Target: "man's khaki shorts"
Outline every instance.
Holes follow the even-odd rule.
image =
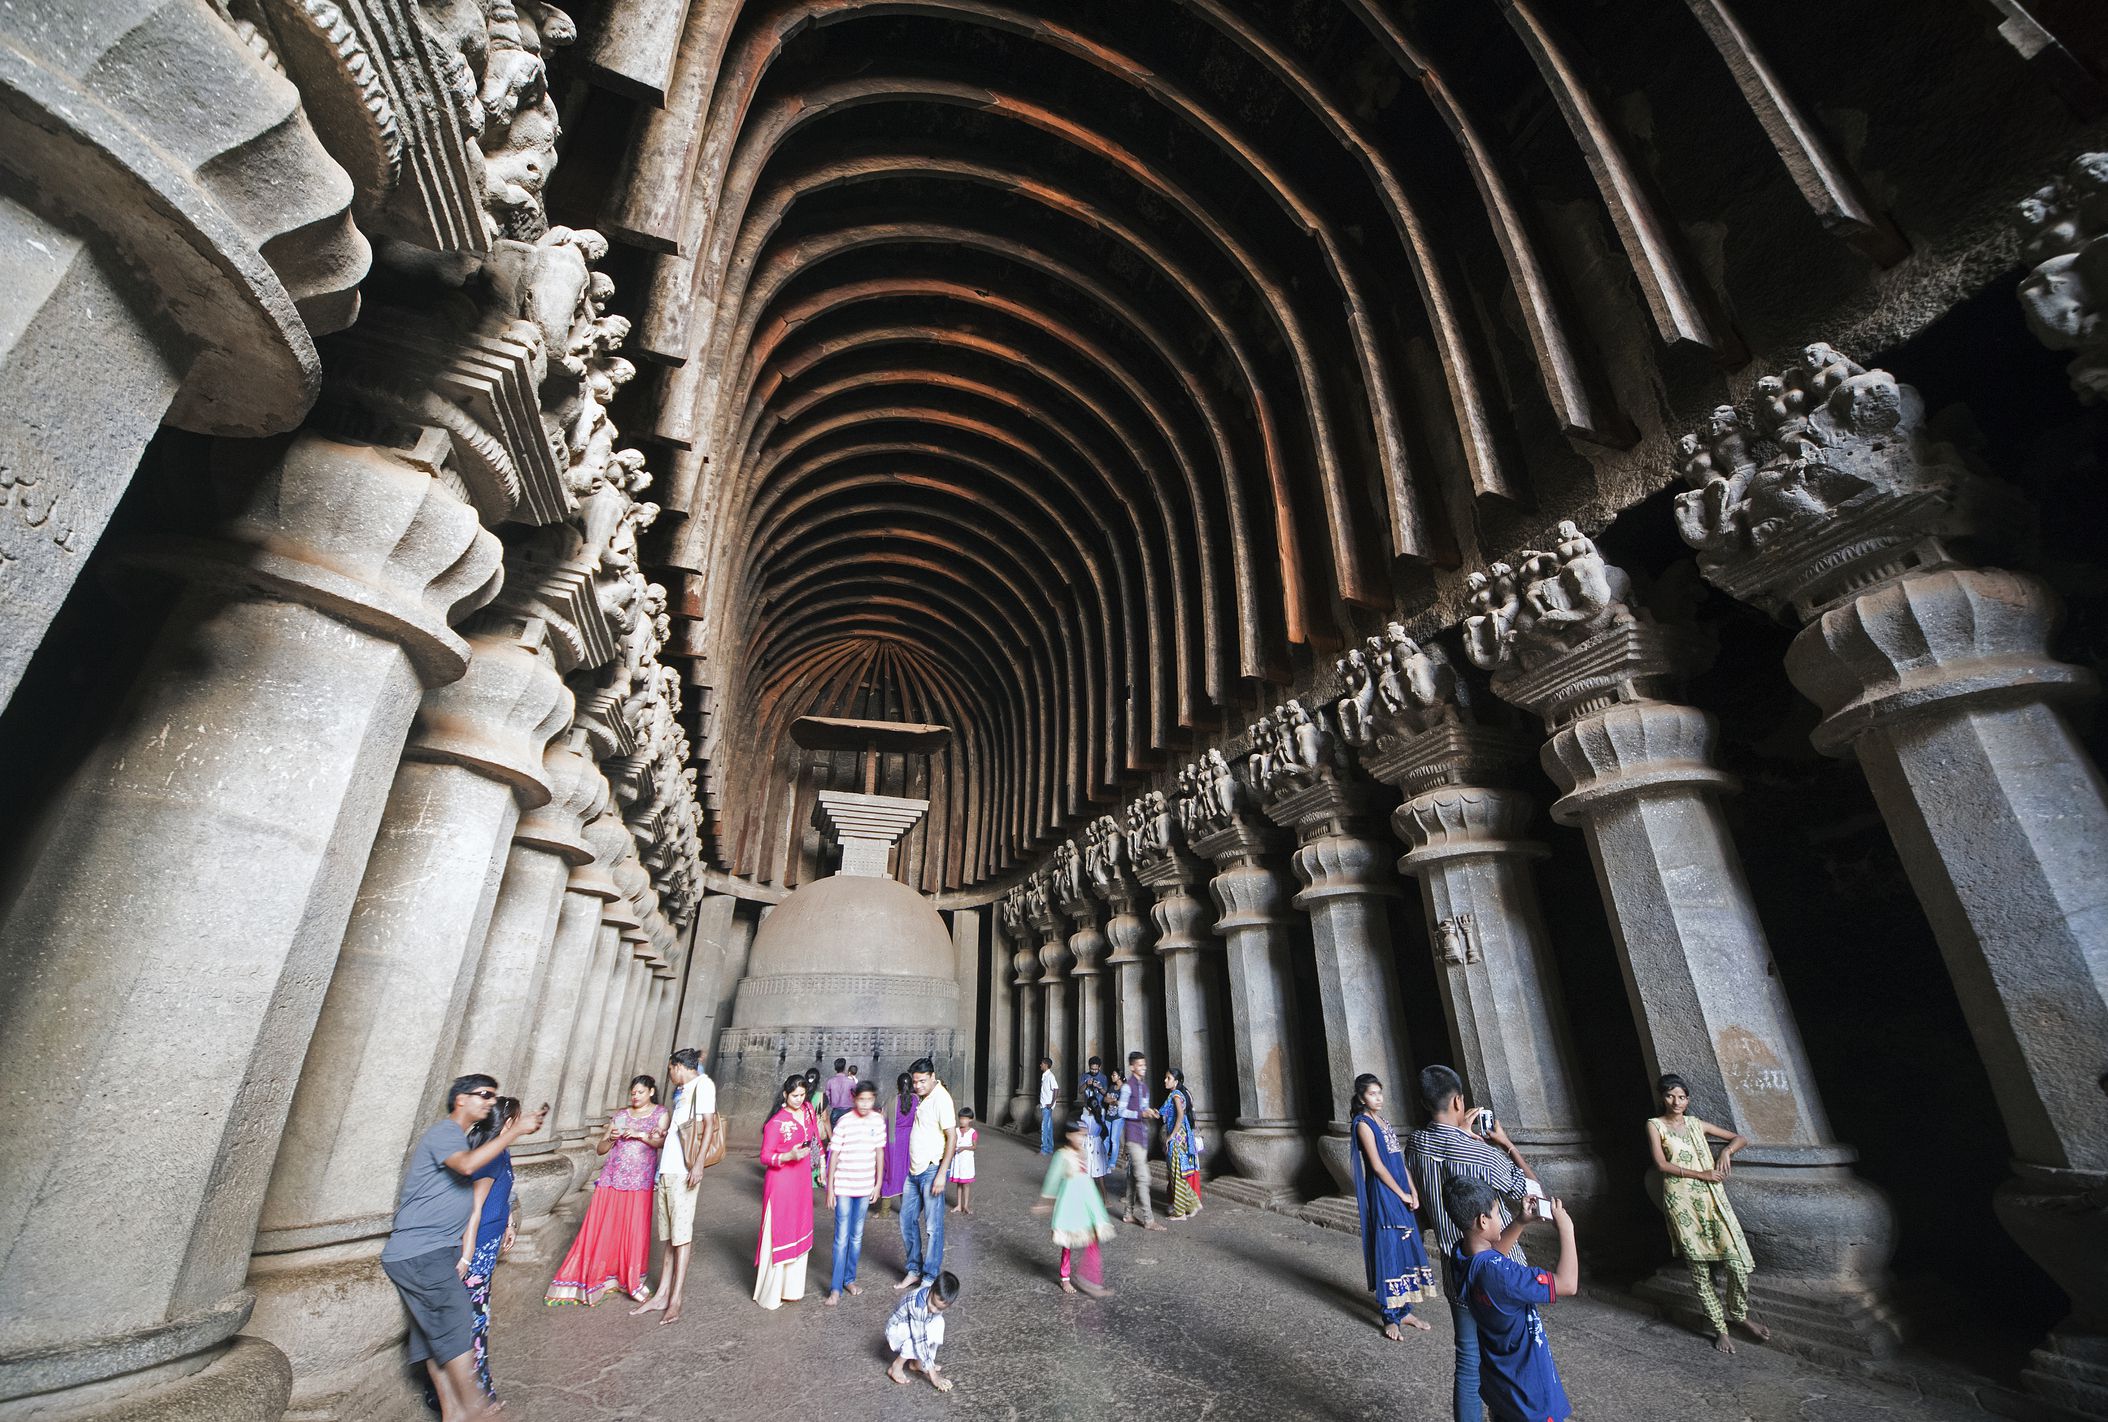
[[[693,1224],[700,1186],[688,1187],[685,1176],[662,1175],[657,1178],[654,1193],[654,1210],[656,1226],[656,1238],[673,1246],[686,1246],[692,1244]]]

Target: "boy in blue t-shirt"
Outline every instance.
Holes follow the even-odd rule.
[[[1573,1414],[1555,1366],[1538,1308],[1578,1290],[1578,1265],[1573,1222],[1561,1202],[1551,1201],[1553,1220],[1560,1235],[1561,1253],[1556,1273],[1532,1268],[1509,1257],[1527,1221],[1523,1217],[1502,1230],[1493,1188],[1477,1178],[1461,1177],[1447,1183],[1443,1203],[1462,1235],[1449,1260],[1460,1306],[1468,1307],[1479,1332],[1481,1360],[1480,1395],[1496,1422],[1563,1422]]]

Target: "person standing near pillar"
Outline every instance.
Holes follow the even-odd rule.
[[[1128,1178],[1124,1222],[1141,1224],[1144,1229],[1161,1230],[1165,1227],[1154,1219],[1148,1163],[1149,1123],[1159,1115],[1150,1105],[1146,1059],[1143,1053],[1134,1050],[1128,1056],[1128,1076],[1121,1090],[1119,1115],[1121,1120]]]
[[[1495,1117],[1483,1137],[1468,1127],[1475,1118],[1483,1123],[1488,1114],[1466,1105],[1460,1076],[1450,1067],[1435,1064],[1420,1072],[1419,1087],[1431,1120],[1410,1135],[1404,1159],[1418,1189],[1422,1235],[1438,1246],[1454,1332],[1454,1422],[1480,1422],[1480,1339],[1473,1317],[1459,1295],[1460,1280],[1450,1263],[1462,1232],[1444,1203],[1447,1186],[1463,1178],[1481,1182],[1498,1196],[1495,1205],[1504,1231],[1515,1216],[1510,1204],[1529,1195],[1529,1167]],[[1519,1241],[1513,1256],[1522,1263]]]
[[[1711,661],[1715,646],[1699,628],[1653,621],[1625,571],[1610,564],[1575,524],[1561,523],[1554,547],[1470,576],[1476,613],[1465,622],[1465,649],[1492,677],[1495,695],[1540,717],[1549,732],[1540,760],[1564,793],[1551,809],[1554,820],[1582,829],[1620,955],[1650,1078],[1673,1067],[1690,1082],[1697,1106],[1751,1141],[1740,1163],[1742,1218],[1764,1270],[1766,1305],[1780,1329],[1793,1323],[1813,1345],[1877,1357],[1894,1346],[1897,1328],[1888,1275],[1894,1225],[1886,1199],[1852,1170],[1857,1152],[1836,1138],[1720,802],[1737,782],[1714,764],[1717,724],[1711,714],[1678,700],[1683,684]],[[1686,1280],[1678,1270],[1640,1286],[1672,1308],[1686,1303]],[[1797,491],[1803,471],[1781,475]]]
[[[1917,390],[1818,341],[1780,373],[1763,377],[1749,409],[1723,406],[1679,443],[1688,490],[1677,499],[1677,523],[1708,581],[1729,595],[1804,623],[1785,656],[1786,676],[1825,716],[1810,738],[1821,753],[1853,760],[1864,776],[1948,967],[2006,1127],[2015,1175],[1993,1197],[2000,1223],[2074,1302],[2021,1376],[2029,1390],[2070,1410],[2108,1415],[2108,1104],[2101,1087],[2099,1043],[2108,1039],[2108,959],[2098,901],[2108,873],[2108,788],[2069,716],[2099,694],[2095,676],[2050,654],[2061,602],[2043,578],[1977,563],[2021,547],[2032,516],[2012,489],[1980,472],[1973,457],[1935,435]],[[2030,201],[2028,257],[2047,262],[2020,285],[2024,302],[2078,324],[2082,305],[2065,260],[2040,245],[2084,240],[2106,253],[2083,201],[2108,159],[2082,154],[2071,177]],[[1759,1175],[1746,1161],[1736,1172],[1756,1253],[1769,1254],[1749,1193]]]
[[[1665,1073],[1658,1084],[1664,1112],[1648,1122],[1647,1134],[1654,1168],[1661,1178],[1662,1205],[1674,1253],[1690,1266],[1692,1281],[1714,1335],[1714,1348],[1733,1354],[1729,1324],[1738,1324],[1759,1341],[1769,1340],[1769,1329],[1749,1317],[1748,1290],[1753,1261],[1725,1189],[1734,1154],[1748,1144],[1744,1137],[1688,1115],[1689,1089],[1680,1076]],[[1713,1285],[1712,1266],[1720,1263],[1730,1279],[1725,1310]],[[1727,1142],[1716,1161],[1708,1137]]]
[[[1050,1155],[1054,1148],[1055,1123],[1054,1108],[1060,1087],[1050,1058],[1040,1057],[1039,1064],[1038,1096],[1037,1100],[1040,1122],[1040,1155]]]
[[[902,1201],[901,1226],[905,1252],[905,1276],[896,1289],[935,1284],[942,1271],[948,1177],[957,1146],[958,1125],[955,1104],[947,1088],[937,1078],[933,1061],[920,1057],[910,1065],[911,1087],[919,1100],[908,1136],[908,1175]],[[926,1225],[929,1241],[923,1242]]]
[[[681,1315],[682,1295],[692,1247],[694,1217],[705,1167],[720,1129],[714,1082],[702,1071],[700,1051],[685,1047],[674,1054],[666,1071],[675,1093],[655,1184],[655,1233],[666,1248],[661,1287],[649,1300],[631,1312],[633,1316],[662,1311],[661,1325],[675,1323]]]
[[[489,1116],[498,1097],[498,1082],[485,1074],[458,1077],[449,1087],[446,1116],[426,1130],[415,1145],[404,1173],[390,1235],[380,1254],[380,1265],[398,1291],[410,1318],[408,1362],[424,1364],[440,1400],[444,1422],[484,1417],[496,1410],[477,1386],[472,1364],[474,1312],[464,1280],[473,1261],[459,1246],[473,1210],[474,1191],[469,1178],[496,1159],[520,1137],[540,1128],[547,1106],[515,1118],[476,1149],[469,1147],[468,1131]]]

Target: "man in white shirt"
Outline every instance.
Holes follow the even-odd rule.
[[[1041,1136],[1040,1154],[1051,1155],[1054,1148],[1054,1107],[1058,1091],[1058,1080],[1054,1073],[1051,1059],[1044,1056],[1039,1059],[1040,1073],[1038,1100]]]
[[[934,1284],[942,1272],[946,1188],[957,1139],[956,1109],[950,1093],[936,1078],[932,1060],[920,1057],[910,1065],[912,1088],[920,1099],[910,1131],[908,1146],[908,1176],[901,1203],[901,1223],[907,1271],[895,1290],[903,1291],[921,1284]],[[926,1221],[929,1227],[929,1240],[925,1248],[922,1231]]]
[[[696,1048],[678,1050],[669,1061],[667,1076],[675,1088],[670,1121],[660,1155],[655,1191],[656,1237],[667,1245],[662,1288],[648,1301],[631,1312],[633,1316],[652,1311],[663,1312],[661,1324],[671,1324],[680,1318],[682,1294],[691,1249],[694,1215],[704,1168],[719,1128],[714,1083],[701,1069],[701,1054]]]

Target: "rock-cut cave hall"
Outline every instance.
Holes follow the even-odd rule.
[[[0,1419],[410,1422],[438,1414],[386,1249],[417,1144],[478,1072],[540,1119],[511,1143],[510,1243],[476,1336],[508,1415],[559,1422],[744,1414],[1184,1419],[1451,1416],[1453,1335],[1472,1315],[1431,1283],[1403,1344],[1387,1339],[1363,1262],[1356,1078],[1375,1074],[1399,1139],[1428,1121],[1421,1073],[1447,1065],[1572,1218],[1581,1289],[1542,1314],[1577,1417],[2108,1420],[2108,808],[2097,706],[2108,631],[2108,10],[2091,0],[1847,0],[1816,11],[1746,0],[3,0],[0,22]],[[805,1300],[756,1308],[763,1132],[785,1078],[842,1058],[882,1091],[921,1057],[980,1129],[976,1212],[949,1217],[951,1398],[884,1381],[901,1218],[871,1216],[861,1296],[822,1306],[834,1232],[822,1201]],[[682,1319],[541,1304],[596,1195],[609,1116],[679,1048],[700,1052],[727,1150],[703,1177]],[[1178,1071],[1206,1216],[1153,1234],[1114,1220],[1103,1300],[1062,1294],[1039,1199],[1041,1122],[1086,1109],[1090,1058],[1118,1080],[1132,1051]],[[1647,1142],[1667,1073],[1738,1149],[1726,1179],[1768,1339],[1717,1352]],[[1188,1188],[1155,1121],[1150,1133],[1158,1216]],[[1536,1222],[1521,1249],[1550,1271],[1560,1236]]]

